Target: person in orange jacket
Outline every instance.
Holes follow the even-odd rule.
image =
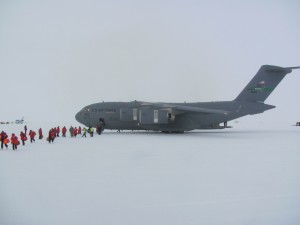
[[[16,150],[18,145],[20,144],[20,143],[17,136],[13,133],[12,134],[11,139],[11,143],[14,151],[15,150]]]
[[[22,130],[20,134],[20,138],[21,140],[23,145],[25,145],[25,140],[26,142],[27,138],[24,132]]]
[[[7,150],[8,146],[7,144],[11,142],[10,141],[8,137],[4,140],[4,143],[6,147]]]
[[[36,132],[35,132],[31,130],[30,130],[29,134],[31,143],[34,142],[35,142],[35,138]]]

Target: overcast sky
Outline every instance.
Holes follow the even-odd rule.
[[[87,104],[104,101],[127,101],[138,100],[162,102],[183,102],[227,100],[233,100],[255,74],[261,65],[266,64],[282,66],[300,66],[300,4],[299,0],[291,1],[184,1],[171,0],[143,1],[114,0],[106,1],[86,0],[82,1],[66,0],[46,0],[42,1],[28,0],[1,0],[0,5],[0,46],[1,104],[0,121],[11,121],[24,116],[26,121],[75,121],[75,113]],[[300,119],[300,70],[295,70],[284,79],[265,102],[278,107],[262,115],[261,119],[284,120],[295,122]]]

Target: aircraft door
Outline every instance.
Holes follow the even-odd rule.
[[[153,122],[154,120],[154,116],[153,109],[149,108],[141,108],[139,112],[139,122],[142,124],[152,124],[155,122]]]
[[[120,120],[123,121],[137,121],[138,119],[138,109],[136,108],[121,108],[120,111]]]
[[[165,110],[156,110],[158,111],[157,114],[157,123],[162,124],[167,124],[168,122],[168,112]]]
[[[151,108],[142,108],[144,109],[140,109],[140,111],[139,122],[142,124],[167,124],[168,122],[168,112],[164,110],[155,110]]]

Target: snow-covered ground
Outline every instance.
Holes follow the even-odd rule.
[[[31,145],[28,140],[25,146],[20,146],[18,150],[0,150],[0,225],[79,225],[86,224],[121,225],[197,225],[202,224],[227,225],[263,225],[300,224],[300,128],[293,126],[255,126],[251,127],[233,123],[234,129],[189,132],[184,134],[164,134],[153,132],[125,132],[121,133],[106,131],[104,135],[84,138],[57,138],[52,145],[43,140],[38,140]],[[0,125],[0,130],[19,134],[24,125]],[[50,124],[28,123],[28,128],[37,130],[41,126],[46,132],[50,127],[64,124]]]

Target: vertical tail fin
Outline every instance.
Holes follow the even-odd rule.
[[[237,97],[234,101],[243,101],[260,102],[264,102],[271,93],[285,76],[285,75],[289,73],[293,70],[291,69],[296,69],[300,68],[300,67],[290,67],[284,68],[276,66],[268,65],[263,65],[254,77]]]

